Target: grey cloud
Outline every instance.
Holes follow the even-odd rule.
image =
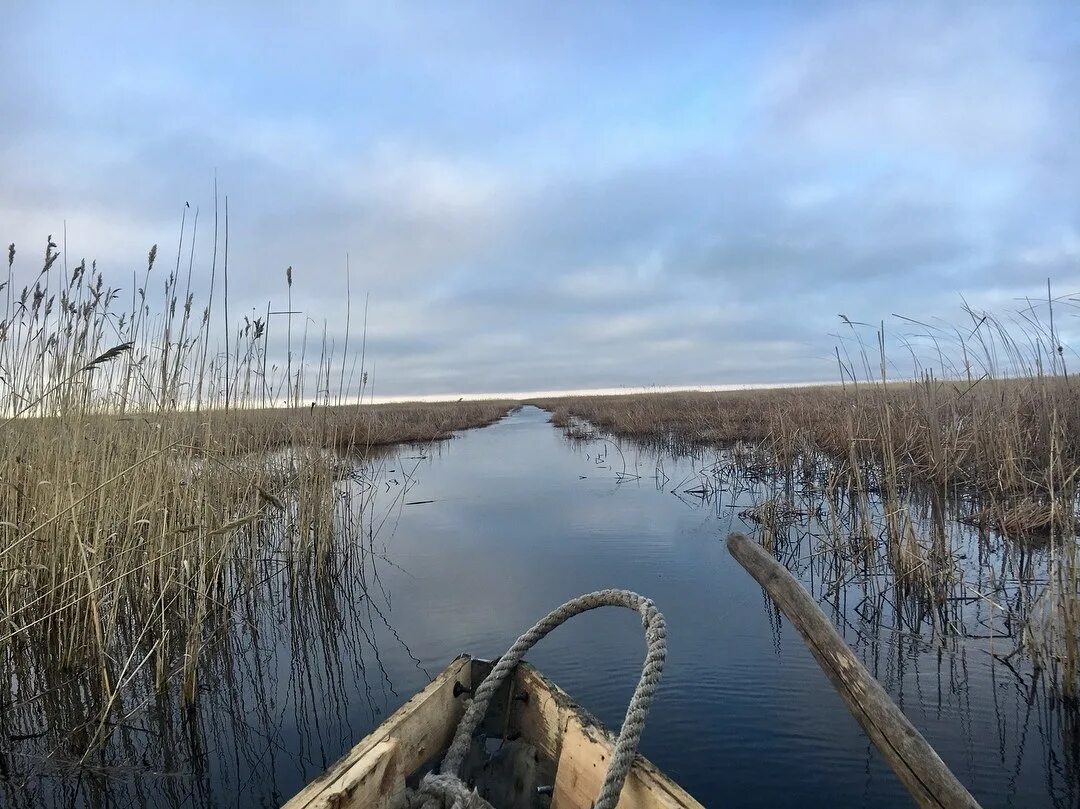
[[[977,159],[1029,150],[1049,123],[1054,102],[1042,54],[1055,46],[1038,27],[1036,17],[1020,6],[992,6],[917,2],[909,4],[865,4],[843,15],[835,14],[787,39],[789,51],[768,70],[762,87],[769,102],[767,113],[779,139],[798,138],[813,146],[874,143],[882,149],[945,150],[954,158]]]
[[[1080,69],[1055,21],[1070,8],[878,5],[749,22],[743,52],[724,51],[719,21],[700,11],[595,9],[578,15],[446,14],[415,19],[407,10],[372,18],[354,13],[302,20],[270,15],[266,43],[296,49],[284,56],[227,16],[206,37],[217,43],[238,39],[218,71],[170,46],[151,73],[147,54],[116,50],[116,66],[72,74],[68,56],[34,71],[29,37],[1,59],[0,89],[14,122],[0,131],[0,236],[35,256],[44,237],[67,220],[74,255],[87,254],[125,283],[155,241],[170,255],[185,200],[200,208],[196,272],[204,284],[209,276],[212,213],[209,189],[215,168],[230,205],[230,283],[237,313],[284,307],[284,267],[295,267],[294,305],[339,348],[345,344],[345,255],[352,265],[352,347],[358,345],[362,300],[369,292],[368,352],[382,393],[447,393],[628,384],[697,384],[813,380],[836,376],[831,353],[839,313],[874,323],[897,311],[919,317],[958,316],[959,292],[976,301],[1007,302],[1046,283],[1080,284],[1080,152],[1072,136],[1080,119]],[[365,47],[353,55],[337,47],[352,38]],[[279,365],[284,351],[276,331],[270,347]],[[24,9],[22,25],[46,26]]]

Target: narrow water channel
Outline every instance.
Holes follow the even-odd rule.
[[[606,441],[571,442],[549,424],[546,412],[527,407],[492,427],[463,434],[418,467],[406,502],[433,501],[404,507],[388,544],[388,556],[404,570],[383,570],[393,601],[393,626],[428,671],[436,671],[460,651],[495,657],[526,627],[565,598],[602,587],[627,587],[651,596],[666,615],[670,631],[669,665],[643,741],[643,752],[707,806],[828,807],[909,806],[911,801],[861,732],[792,627],[773,612],[756,583],[728,555],[722,540],[731,529],[753,530],[736,515],[751,503],[752,493],[719,505],[683,493],[703,465],[701,459],[674,459]],[[891,694],[985,807],[1074,805],[1076,785],[1064,782],[1069,769],[1054,711],[979,647],[944,655],[936,646],[898,631],[881,630],[877,637],[853,640]],[[583,615],[538,645],[530,659],[612,728],[618,726],[637,677],[643,651],[639,622],[632,615],[612,611]],[[394,686],[404,695],[424,682],[405,657],[393,671]]]
[[[129,762],[119,748],[116,771],[73,787],[68,776],[36,778],[37,798],[94,805],[277,806],[334,760],[460,652],[494,658],[540,616],[569,597],[604,587],[628,587],[652,598],[668,618],[669,664],[643,740],[641,751],[707,806],[768,807],[907,807],[911,801],[852,719],[792,627],[774,611],[760,589],[727,553],[722,540],[731,529],[749,530],[737,513],[754,501],[752,491],[706,499],[688,493],[707,460],[669,457],[602,439],[570,441],[537,408],[525,408],[490,426],[428,449],[402,448],[385,460],[378,498],[389,502],[370,547],[380,560],[365,575],[364,592],[314,590],[300,613],[282,582],[278,604],[238,634],[233,667],[203,679],[208,695],[199,714],[171,739],[128,737]],[[941,645],[902,628],[845,628],[847,639],[957,775],[986,807],[1076,806],[1078,797],[1076,709],[1051,698],[1037,683],[995,661],[981,641]],[[589,613],[556,630],[528,658],[609,726],[617,728],[637,677],[643,652],[640,622],[630,614],[615,610]]]

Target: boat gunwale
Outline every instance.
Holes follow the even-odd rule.
[[[462,653],[453,659],[425,688],[421,689],[286,803],[283,809],[321,809],[325,807],[400,807],[406,781],[437,762],[449,745],[467,703],[463,697],[477,688],[494,664]],[[589,809],[597,796],[616,738],[602,722],[575,701],[564,689],[527,662],[522,662],[495,695],[482,727],[489,738],[520,738],[534,746],[554,767],[552,809]],[[618,806],[622,809],[704,809],[700,803],[639,752],[635,760]],[[414,739],[403,740],[404,750],[396,744],[410,718],[419,725],[426,721],[421,712],[431,712],[436,704],[440,707],[454,706],[445,722],[428,722],[445,742],[428,750]],[[367,776],[366,766],[356,769],[380,744],[396,765],[379,770],[380,785],[367,784],[362,794],[356,787]]]

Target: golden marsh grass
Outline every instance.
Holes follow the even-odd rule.
[[[841,381],[834,385],[725,392],[693,392],[549,399],[535,402],[552,412],[552,421],[573,433],[581,420],[611,434],[678,452],[693,452],[709,446],[733,445],[732,456],[747,474],[776,478],[772,496],[755,511],[764,543],[774,548],[787,529],[771,517],[788,506],[793,490],[817,492],[812,517],[823,537],[823,552],[836,556],[833,575],[838,581],[859,570],[868,577],[881,553],[891,585],[906,598],[914,594],[936,612],[936,628],[946,635],[952,629],[946,602],[973,597],[958,572],[959,550],[951,544],[947,521],[975,526],[983,548],[1003,547],[1025,596],[1009,600],[1000,581],[986,597],[1019,629],[1010,637],[1070,695],[1080,686],[1080,584],[1077,539],[1077,476],[1080,471],[1080,384],[1067,370],[1067,353],[1054,324],[1055,298],[1037,304],[1030,303],[1011,318],[965,310],[971,322],[962,328],[921,324],[922,354],[908,338],[901,341],[911,366],[899,381],[887,353],[883,327],[878,329],[873,350],[846,318],[851,335],[836,351]],[[926,352],[936,361],[933,367],[920,359]]]
[[[33,711],[64,677],[80,680],[88,697],[55,739],[59,749],[84,760],[107,741],[119,714],[130,715],[133,695],[179,690],[182,703],[198,701],[207,652],[234,611],[271,575],[302,589],[304,581],[339,578],[346,564],[363,580],[369,558],[380,554],[371,539],[381,519],[367,498],[379,447],[405,442],[429,443],[498,419],[512,407],[506,401],[357,406],[367,393],[368,369],[348,356],[336,361],[325,341],[313,346],[304,334],[282,370],[269,366],[268,320],[248,317],[233,329],[225,351],[214,343],[210,297],[200,315],[179,258],[173,272],[159,271],[155,247],[133,293],[112,288],[92,263],[67,268],[50,238],[43,260],[24,283],[17,280],[16,249],[10,246],[0,326],[0,403],[6,411],[0,457],[0,672],[13,689],[6,708]],[[153,302],[150,287],[164,289],[164,298]]]

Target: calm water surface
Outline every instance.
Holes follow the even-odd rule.
[[[536,408],[525,408],[494,425],[425,451],[401,449],[388,463],[372,518],[382,524],[370,547],[382,559],[364,575],[368,595],[313,591],[306,608],[297,611],[282,584],[276,606],[236,630],[234,665],[204,678],[205,701],[197,719],[180,723],[175,739],[132,736],[113,750],[116,769],[73,785],[70,776],[45,774],[27,783],[25,804],[273,806],[292,795],[461,652],[496,657],[526,628],[561,601],[606,586],[629,588],[650,596],[665,614],[670,629],[668,666],[642,742],[642,752],[707,806],[774,807],[882,807],[911,805],[905,792],[866,739],[791,626],[771,608],[757,584],[729,557],[722,540],[732,528],[747,529],[738,516],[743,494],[705,500],[689,495],[703,460],[675,459],[603,440],[571,442]],[[983,640],[953,643],[946,649],[899,629],[847,627],[847,639],[948,764],[985,807],[1077,806],[1076,711],[1055,701],[1033,682],[993,661]],[[626,611],[604,610],[579,617],[543,641],[528,658],[610,726],[617,728],[640,670],[643,646],[639,619]]]

